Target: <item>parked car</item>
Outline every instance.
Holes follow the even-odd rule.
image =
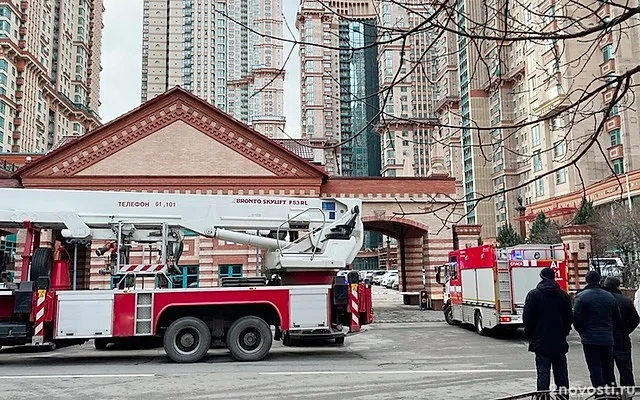
[[[378,274],[374,276],[374,284],[381,285],[382,279],[386,276],[387,276],[390,271],[383,270],[381,274]]]
[[[369,279],[372,284],[376,284],[375,279],[376,281],[376,277],[380,278],[383,275],[388,271],[384,270],[369,270],[371,271],[367,271],[367,276],[366,274],[367,279]],[[378,280],[377,284],[379,284],[379,278]]]
[[[382,279],[380,284],[386,288],[389,283],[390,279],[394,276],[397,276],[398,272],[397,270],[391,270],[393,271],[389,271],[383,275]]]
[[[397,275],[396,275],[392,283],[391,288],[394,290],[398,290],[399,286],[399,279]]]
[[[398,282],[398,275],[396,274],[397,275],[393,275],[388,279],[386,287],[392,289],[393,289],[393,285]]]

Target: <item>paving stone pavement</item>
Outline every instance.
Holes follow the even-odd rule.
[[[441,310],[420,310],[419,305],[404,305],[402,296],[397,291],[373,285],[373,294],[374,324],[381,323],[444,322],[444,317]]]

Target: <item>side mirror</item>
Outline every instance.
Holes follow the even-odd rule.
[[[436,267],[435,266],[436,276],[436,282],[439,284],[443,284],[441,275],[442,269],[442,267],[440,266]]]

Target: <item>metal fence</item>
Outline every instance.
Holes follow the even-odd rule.
[[[493,400],[582,400],[627,400],[636,399],[640,400],[640,385],[633,387],[616,387],[599,389],[589,388],[572,388],[568,390],[568,394],[560,394],[549,391],[538,391],[530,392],[504,397],[492,399]]]

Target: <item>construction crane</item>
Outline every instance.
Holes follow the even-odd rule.
[[[371,288],[354,273],[345,278],[336,276],[336,271],[350,266],[364,242],[360,199],[177,194],[38,189],[0,189],[0,228],[27,230],[19,283],[7,282],[0,289],[0,345],[48,344],[58,348],[94,339],[97,348],[103,348],[109,343],[136,337],[160,337],[168,357],[177,362],[196,362],[204,356],[214,341],[225,343],[236,360],[253,361],[262,359],[268,354],[273,340],[281,340],[286,345],[296,338],[330,338],[343,344],[345,326],[353,333],[372,321]],[[263,277],[222,279],[219,287],[173,288],[168,274],[180,271],[185,230],[207,237],[264,249],[262,261]],[[117,282],[113,290],[76,290],[76,260],[63,259],[53,247],[40,247],[40,232],[49,229],[57,240],[72,243],[105,242],[95,253],[110,256],[110,265],[100,272],[113,276]],[[157,263],[130,264],[130,248],[139,245],[159,244],[160,255]],[[144,278],[152,277],[155,285],[144,287]]]

